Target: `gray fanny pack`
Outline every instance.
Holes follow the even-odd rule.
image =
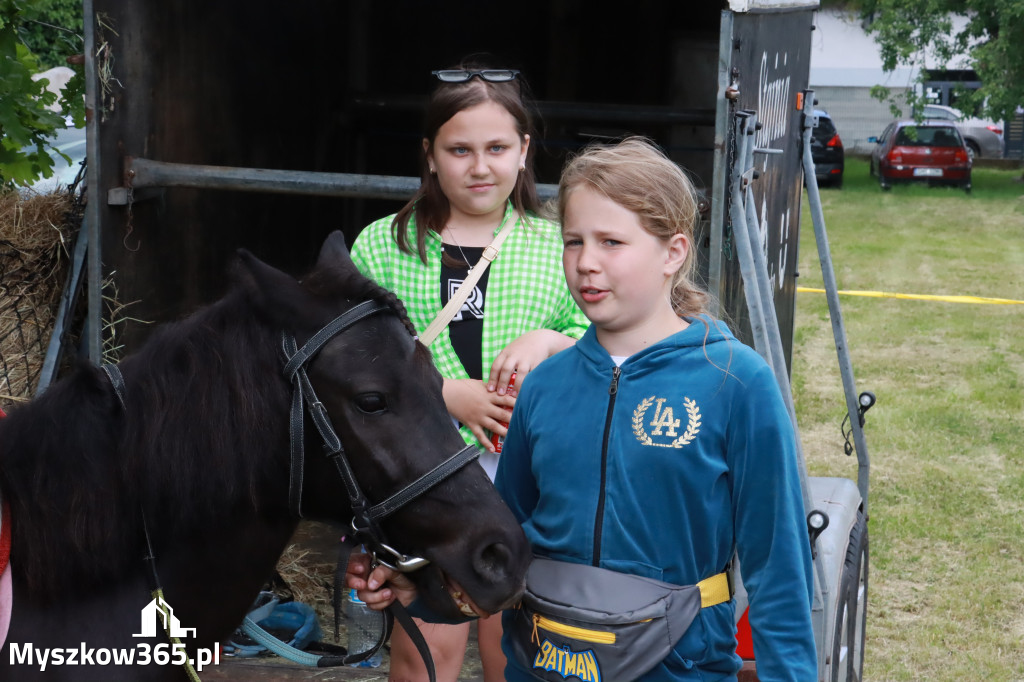
[[[638,678],[662,661],[671,651],[702,607],[728,601],[731,597],[727,574],[723,573],[695,585],[681,586],[586,565],[535,558],[528,570],[524,598],[515,611],[510,638],[516,661],[538,679],[563,682],[571,676],[583,681],[609,680],[616,682]]]

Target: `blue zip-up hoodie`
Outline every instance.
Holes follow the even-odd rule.
[[[693,584],[723,571],[737,548],[747,591],[759,677],[763,682],[816,680],[817,665],[811,618],[813,575],[792,425],[771,368],[751,349],[738,341],[718,322],[703,316],[691,320],[690,326],[616,365],[598,341],[593,327],[572,347],[548,359],[529,374],[516,401],[495,484],[523,526],[536,554],[568,562],[585,563],[683,585]],[[702,609],[672,653],[641,680],[734,680],[741,665],[736,649],[733,601]],[[518,666],[506,642],[507,680],[535,679]]]

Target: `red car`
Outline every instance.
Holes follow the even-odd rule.
[[[961,187],[969,192],[971,188],[971,159],[965,143],[958,130],[950,123],[927,120],[919,123],[912,120],[891,122],[879,138],[867,138],[871,142],[878,143],[872,152],[870,171],[872,175],[878,177],[881,188],[888,191],[893,183],[918,181],[927,182],[931,185],[953,185]]]

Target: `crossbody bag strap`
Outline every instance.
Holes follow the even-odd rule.
[[[420,341],[426,346],[430,345],[447,325],[462,306],[491,262],[497,257],[501,246],[518,221],[519,217],[517,211],[512,211],[505,223],[494,238],[491,244],[485,248],[481,258],[469,272],[466,278],[458,289],[420,337]]]

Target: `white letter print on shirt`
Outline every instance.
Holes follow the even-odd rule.
[[[476,286],[469,295],[458,312],[453,316],[453,321],[462,321],[465,312],[471,319],[483,319],[484,300],[484,296],[478,285]],[[453,297],[462,284],[464,280],[453,279],[448,280],[448,290],[449,300]]]
[[[633,415],[633,431],[641,444],[659,447],[681,448],[690,443],[699,432],[701,424],[701,414],[696,402],[684,396],[683,405],[688,416],[686,430],[679,436],[678,431],[682,420],[674,417],[674,408],[670,405],[665,405],[668,399],[652,396],[642,400],[635,409]],[[645,428],[645,415],[652,404],[656,405],[653,416],[647,424],[653,428],[649,434]],[[673,439],[668,442],[656,442],[651,436]]]

